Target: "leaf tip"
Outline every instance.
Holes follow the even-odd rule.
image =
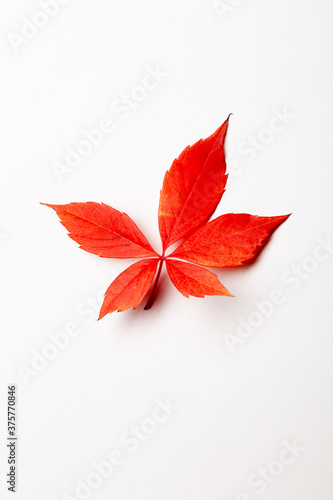
[[[99,313],[99,318],[98,316],[97,321],[99,321],[107,314],[104,310],[102,313],[102,308]]]
[[[56,211],[57,211],[57,207],[59,206],[55,205],[46,203],[40,202],[41,205],[54,209]]]
[[[278,224],[277,225],[275,229],[274,227],[274,231],[276,229],[288,219],[292,214],[293,213],[290,213],[285,215],[279,216],[276,218],[278,220]]]

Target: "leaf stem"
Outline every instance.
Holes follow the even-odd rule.
[[[147,310],[151,308],[153,304],[155,299],[155,295],[157,286],[161,273],[162,268],[163,266],[164,256],[163,256],[160,258],[158,270],[156,276],[152,289],[147,302],[144,308],[144,310]]]

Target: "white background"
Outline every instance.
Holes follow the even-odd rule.
[[[75,487],[94,471],[92,463],[105,461],[112,450],[120,450],[125,461],[88,498],[126,500],[281,500],[332,500],[333,490],[332,322],[331,305],[332,255],[321,249],[321,262],[312,258],[319,239],[326,241],[332,234],[332,29],[331,1],[263,0],[226,1],[227,13],[208,0],[158,1],[72,0],[15,51],[8,34],[20,35],[26,18],[30,20],[41,10],[37,1],[1,2],[1,130],[0,245],[1,267],[1,498],[13,498],[6,488],[6,385],[14,383],[18,385],[18,500],[47,500],[75,498]],[[165,276],[154,308],[109,315],[97,323],[98,305],[88,305],[131,261],[106,260],[79,250],[58,221],[55,213],[38,202],[102,201],[131,215],[158,251],[157,206],[164,172],[185,146],[211,134],[232,111],[226,148],[228,161],[237,167],[238,175],[231,175],[217,214],[239,212],[266,215],[294,214],[276,233],[258,261],[252,267],[218,271],[220,280],[236,297],[183,298]],[[106,117],[114,120],[114,131],[59,183],[53,162],[64,162],[66,149],[84,139],[83,129],[92,130]],[[133,452],[121,443],[122,434],[152,415],[157,398],[168,398],[180,407]],[[125,119],[112,110],[112,103],[141,84],[150,66],[168,74]],[[21,366],[31,368],[35,351],[41,353],[50,340],[49,335],[63,331],[74,321],[81,332],[39,371],[24,379]],[[278,459],[286,441],[303,446],[303,452],[271,482],[265,482],[263,494],[248,484],[248,478]],[[252,159],[240,149],[249,136],[258,137],[269,124],[277,111],[285,111],[294,117]],[[280,289],[285,300],[243,340],[237,332],[241,320],[258,317],[256,301],[267,300],[274,289]],[[291,282],[294,265],[301,265],[302,278]],[[230,349],[227,333],[242,341]]]

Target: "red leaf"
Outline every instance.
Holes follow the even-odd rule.
[[[167,270],[170,278],[175,287],[187,298],[191,295],[197,297],[203,297],[206,295],[211,295],[232,296],[224,286],[219,281],[216,275],[210,271],[198,266],[184,262],[171,259],[167,259],[166,264]]]
[[[106,292],[99,319],[114,311],[123,311],[131,307],[136,308],[151,287],[150,296],[144,309],[149,309],[153,303],[164,260],[170,278],[177,289],[186,297],[193,296],[218,295],[231,296],[227,289],[221,284],[215,274],[202,267],[170,258],[173,257],[208,266],[217,267],[239,266],[252,260],[259,254],[271,235],[289,216],[261,217],[244,214],[225,214],[208,223],[224,192],[227,178],[224,145],[228,124],[228,119],[217,131],[205,140],[200,140],[191,147],[187,147],[173,163],[170,170],[166,172],[160,196],[159,213],[159,227],[163,248],[162,256],[157,254],[130,217],[102,203],[73,203],[65,205],[47,205],[56,211],[62,223],[69,232],[69,236],[85,250],[103,257],[125,258],[136,257],[157,257],[139,261],[125,270],[115,279]],[[183,238],[183,243],[170,255],[165,257],[165,251],[168,247]]]
[[[184,259],[197,264],[214,267],[220,267],[239,266],[253,259],[257,256],[261,249],[267,242],[269,237],[289,216],[264,217],[254,216],[247,214],[227,214],[219,217],[210,222],[201,228],[188,239],[183,242],[171,255],[173,257]]]
[[[139,305],[147,293],[152,283],[158,265],[159,259],[146,259],[133,264],[124,271],[114,280],[106,291],[103,304],[100,311],[99,319],[103,318],[108,313],[124,311],[133,306],[134,310]]]
[[[62,223],[69,233],[70,238],[77,242],[83,250],[103,257],[126,258],[149,257],[158,255],[152,248],[145,237],[130,217],[126,214],[122,213],[103,203],[88,202],[86,203],[72,203],[65,205],[58,205],[44,204],[54,209],[57,213]]]
[[[218,130],[205,140],[200,140],[192,146],[188,146],[172,164],[170,170],[166,172],[160,196],[159,211],[159,228],[164,250],[208,221],[214,212],[223,194],[227,179],[225,156],[223,147],[228,125],[228,118]]]

